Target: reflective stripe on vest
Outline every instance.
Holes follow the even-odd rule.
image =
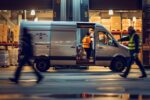
[[[130,39],[129,42],[128,46],[129,50],[135,50],[135,46],[134,39],[135,34],[133,34]],[[140,36],[139,38],[139,49],[140,49],[142,45],[142,40]]]

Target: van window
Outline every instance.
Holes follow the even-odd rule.
[[[110,45],[110,46],[114,45],[113,40],[111,36],[105,32],[98,32],[96,36],[96,45]]]

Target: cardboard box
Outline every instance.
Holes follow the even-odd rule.
[[[101,22],[102,26],[103,24],[110,32],[110,19],[102,19]]]
[[[18,42],[19,40],[19,26],[17,24],[14,28],[13,33],[14,31],[14,42]]]
[[[128,27],[131,26],[131,20],[129,19],[122,19],[122,30],[128,30]]]
[[[121,17],[119,16],[113,16],[110,18],[111,26],[111,30],[121,30]]]
[[[97,16],[93,16],[95,17],[91,17],[89,21],[92,22],[97,23],[101,23],[101,17]]]

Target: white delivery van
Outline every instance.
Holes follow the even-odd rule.
[[[21,22],[20,31],[20,39],[22,36],[23,32],[23,28],[27,28],[32,37],[32,41],[34,52],[33,61],[35,64],[36,68],[40,71],[44,71],[48,70],[50,66],[56,67],[59,66],[66,66],[64,67],[71,66],[75,67],[84,66],[103,66],[107,66],[113,71],[121,72],[125,68],[127,60],[129,56],[129,53],[128,48],[118,43],[113,37],[109,31],[101,25],[96,23],[85,22],[61,21],[41,21],[37,22],[31,21],[23,21]],[[88,31],[89,32],[93,35],[92,44],[92,48],[91,55],[90,59],[86,60],[86,53],[82,46],[82,40],[85,35]]]

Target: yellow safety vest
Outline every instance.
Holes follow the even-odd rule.
[[[130,37],[128,45],[129,50],[135,50],[135,46],[134,39],[135,34],[134,34]],[[139,50],[141,48],[142,44],[142,40],[140,36],[138,34],[139,38]]]

